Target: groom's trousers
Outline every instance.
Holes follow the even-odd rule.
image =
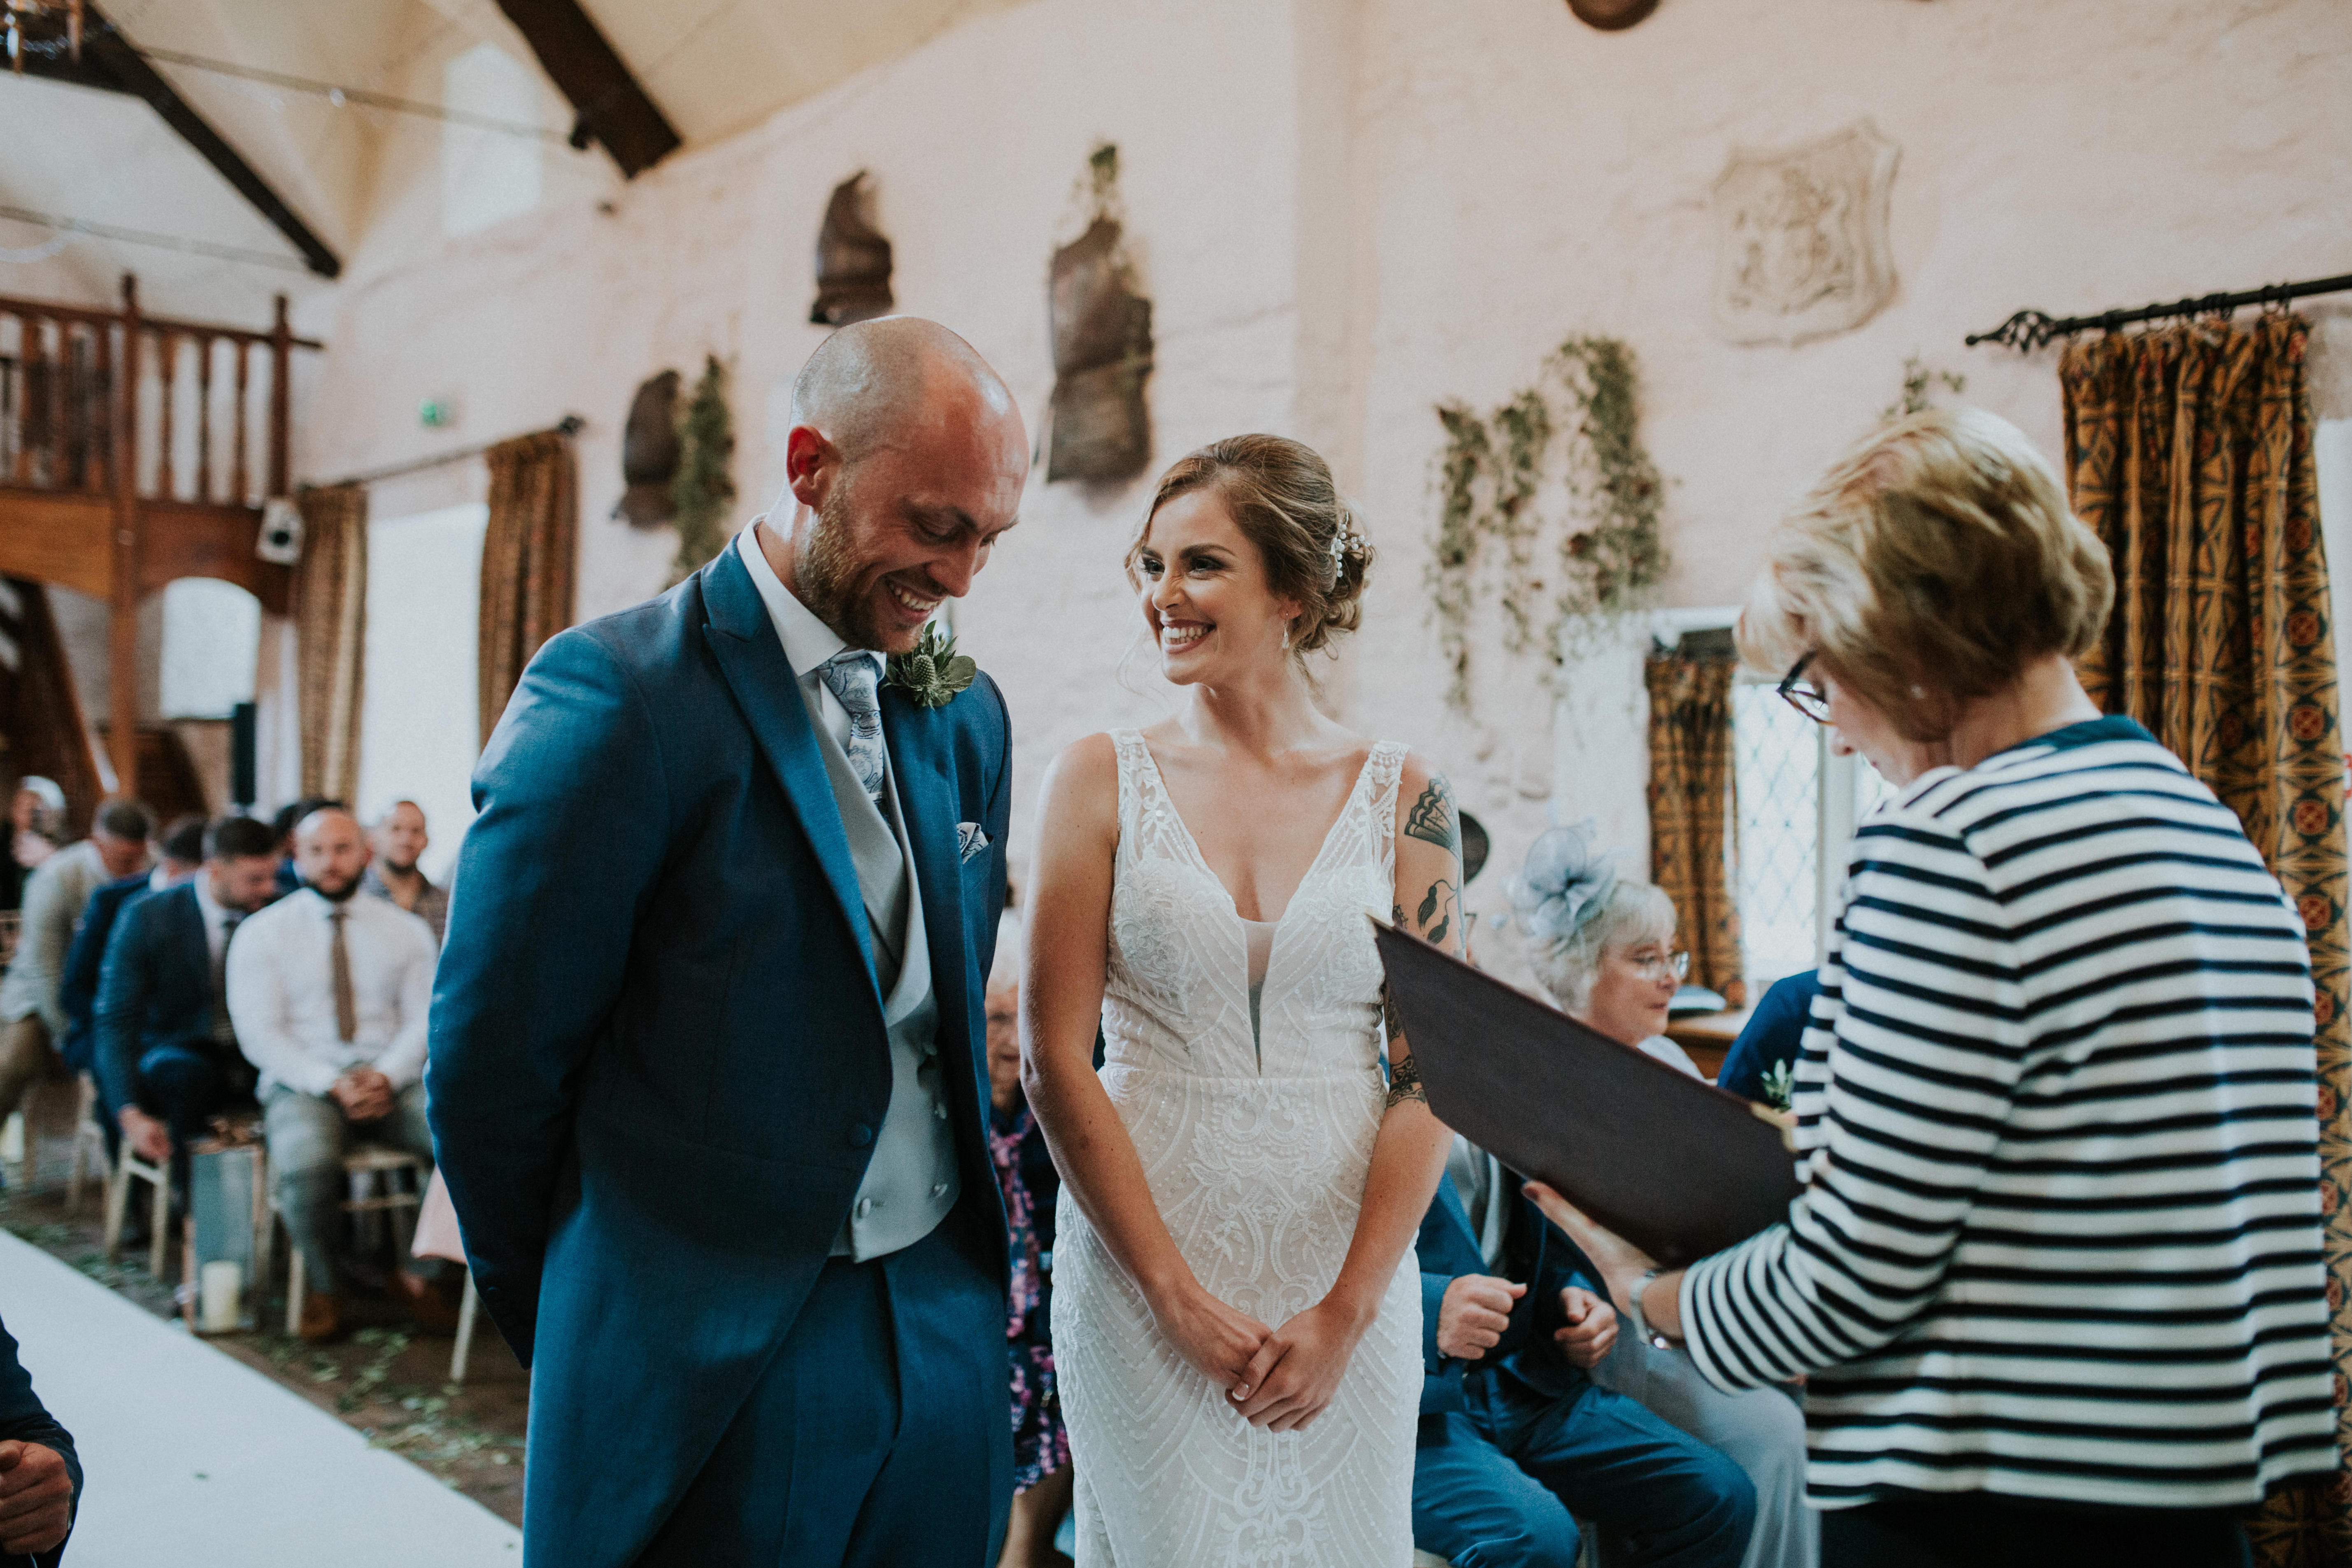
[[[1010,1508],[1011,1469],[1005,1291],[966,1234],[970,1198],[923,1240],[868,1263],[829,1258],[787,1337],[669,1519],[638,1561],[642,1568],[990,1568]]]

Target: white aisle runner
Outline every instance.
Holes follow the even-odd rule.
[[[520,1563],[520,1531],[404,1459],[368,1447],[359,1432],[270,1380],[117,1296],[34,1247],[0,1232],[0,1312],[44,1403],[74,1436],[86,1476],[85,1501],[65,1559],[69,1568],[475,1568]]]

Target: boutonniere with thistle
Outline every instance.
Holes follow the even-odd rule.
[[[936,620],[926,626],[916,648],[908,653],[894,655],[887,659],[884,687],[905,691],[913,702],[924,708],[943,707],[970,686],[979,670],[975,659],[957,654],[955,641]]]

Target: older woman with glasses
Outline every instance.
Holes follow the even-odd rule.
[[[1618,879],[1608,857],[1596,851],[1590,824],[1548,831],[1533,846],[1512,895],[1538,978],[1563,1010],[1585,1025],[1696,1077],[1699,1071],[1685,1053],[1664,1035],[1673,997],[1688,970],[1689,953],[1673,950],[1676,914],[1669,897],[1654,884]],[[1754,1487],[1758,1510],[1740,1568],[1811,1568],[1818,1557],[1819,1514],[1805,1503],[1805,1424],[1797,1404],[1775,1389],[1723,1391],[1701,1377],[1684,1351],[1622,1332],[1593,1375],[1601,1385],[1628,1397],[1740,1466]]]
[[[2101,633],[2114,593],[2105,551],[2069,511],[2054,473],[2016,429],[1987,413],[1927,413],[1893,425],[1837,463],[1776,534],[1738,633],[1750,665],[1789,671],[1781,689],[1897,788],[1860,828],[1794,1085],[1802,1190],[1783,1222],[1720,1254],[1669,1273],[1535,1184],[1528,1192],[1585,1247],[1637,1336],[1683,1346],[1707,1381],[1729,1390],[1807,1375],[1811,1496],[1822,1510],[1826,1564],[2236,1563],[2248,1560],[2238,1516],[2286,1482],[2335,1469],[2326,1294],[2321,1245],[2311,977],[2303,924],[2230,810],[2137,724],[2096,710],[2072,669]]]

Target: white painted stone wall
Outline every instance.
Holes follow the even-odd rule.
[[[1003,372],[1037,429],[1048,388],[1045,259],[1081,223],[1076,184],[1097,139],[1119,143],[1130,236],[1156,314],[1155,467],[1215,435],[1267,427],[1317,442],[1362,503],[1379,550],[1366,633],[1328,682],[1332,703],[1360,727],[1423,743],[1496,834],[1496,868],[1473,901],[1486,909],[1547,811],[1597,816],[1631,851],[1642,851],[1639,663],[1628,646],[1577,676],[1560,723],[1532,679],[1485,648],[1477,723],[1448,716],[1423,606],[1435,401],[1498,402],[1571,331],[1622,336],[1641,356],[1648,445],[1670,481],[1671,605],[1721,605],[1740,596],[1776,508],[1895,399],[1907,354],[1969,376],[1969,393],[2056,449],[2055,357],[1961,348],[1960,338],[2030,304],[2061,314],[2344,270],[2343,216],[2352,199],[2352,10],[2336,0],[1671,0],[1629,33],[1595,33],[1553,0],[1034,0],[969,22],[751,130],[623,184],[604,166],[550,154],[539,210],[452,241],[441,237],[438,163],[388,152],[348,283],[302,308],[331,346],[303,424],[302,471],[325,478],[583,415],[581,614],[604,614],[661,586],[672,541],[605,520],[618,491],[619,425],[638,380],[716,353],[733,373],[743,518],[774,491],[785,387],[821,332],[806,324],[813,239],[826,192],[852,171],[870,170],[901,307],[955,326]],[[1707,188],[1733,147],[1802,141],[1865,115],[1903,148],[1891,215],[1898,282],[1893,303],[1860,330],[1794,349],[1727,345],[1710,328]],[[1162,710],[1139,658],[1130,690],[1117,674],[1139,624],[1117,568],[1143,487],[1104,494],[1034,482],[1015,533],[956,616],[960,633],[1012,697],[1024,804],[1053,751],[1087,731]],[[452,395],[464,413],[456,431],[418,429],[416,402]],[[436,82],[446,58],[420,50],[418,86]]]

